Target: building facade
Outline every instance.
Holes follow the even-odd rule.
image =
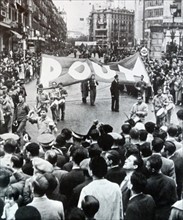
[[[117,47],[122,47],[133,46],[134,42],[134,12],[125,9],[121,9],[117,8],[118,9],[109,9],[93,10],[90,15],[89,18],[89,40],[91,41],[95,41],[100,45],[105,45],[111,48],[114,46]]]
[[[65,41],[67,32],[66,25],[60,13],[56,7],[51,0],[1,0],[0,3],[0,52],[8,53],[8,51],[16,51],[22,48],[24,50],[29,50],[33,52],[38,52],[42,50],[42,48],[53,49],[57,48]]]
[[[139,30],[137,29],[135,31],[135,36],[138,31],[142,34],[145,44],[149,49],[151,58],[152,57],[160,58],[162,54],[167,52],[167,45],[174,43],[176,44],[177,48],[182,48],[183,24],[183,0],[146,0],[140,1],[142,0],[136,0],[136,4],[135,13],[139,15],[139,11],[142,11],[140,20],[142,21],[143,25],[139,26]],[[174,4],[177,6],[177,10],[175,14],[171,14],[170,5]],[[142,4],[142,6],[138,8],[138,4]]]

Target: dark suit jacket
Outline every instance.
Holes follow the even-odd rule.
[[[63,175],[61,180],[60,183],[60,190],[61,194],[67,195],[66,196],[68,199],[69,200],[71,195],[72,195],[73,190],[75,187],[83,182],[84,182],[85,179],[84,174],[82,169],[72,169],[71,171]]]
[[[126,173],[123,168],[118,166],[119,167],[110,168],[112,169],[108,170],[106,177],[106,179],[110,181],[118,184],[119,186],[124,179],[126,175]]]
[[[176,180],[177,186],[177,190],[178,198],[181,199],[181,197],[183,186],[183,157],[177,152],[172,156],[170,157],[171,161],[172,159],[175,165]]]
[[[138,194],[138,195],[134,197],[130,200],[129,201],[128,206],[127,204],[126,216],[125,220],[154,220],[155,212],[155,203],[153,199],[150,195],[140,194]]]
[[[169,215],[170,213],[171,205],[172,205],[176,202],[177,198],[176,187],[175,181],[171,178],[161,173],[157,174],[153,174],[147,181],[147,185],[145,191],[146,193],[151,195],[153,198],[155,202],[156,206],[156,217],[161,220],[168,220]]]
[[[117,97],[119,97],[119,84],[118,81],[117,83],[115,79],[111,84],[110,91],[111,91],[111,95]]]

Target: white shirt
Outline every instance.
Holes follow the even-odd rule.
[[[96,220],[105,220],[103,219],[110,220],[118,220],[123,219],[122,216],[122,198],[121,191],[118,185],[119,184],[113,183],[105,179],[100,179],[98,180],[94,180],[89,184],[82,189],[79,200],[78,205],[79,208],[81,208],[81,203],[85,196],[87,195],[91,195],[98,199],[100,205],[99,210],[94,217],[95,217]]]

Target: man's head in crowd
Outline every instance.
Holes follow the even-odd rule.
[[[130,131],[132,127],[131,126],[129,123],[126,123],[122,125],[121,128],[123,134],[125,135],[129,134]]]
[[[164,144],[164,141],[160,138],[159,137],[155,137],[152,142],[152,148],[153,152],[158,153],[160,153],[163,148]]]
[[[136,194],[142,193],[144,190],[146,186],[147,182],[147,180],[145,176],[140,172],[134,171],[131,177],[132,191]]]
[[[139,140],[142,141],[146,141],[147,137],[148,134],[146,130],[140,130],[139,133]]]
[[[177,126],[174,125],[170,125],[168,128],[167,132],[170,137],[176,137],[178,133],[178,129]]]
[[[52,164],[53,165],[55,165],[57,162],[57,153],[53,150],[49,150],[45,152],[45,160],[46,160]]]
[[[163,93],[162,88],[158,88],[157,93],[158,96],[161,96]]]
[[[140,105],[143,101],[143,97],[142,96],[138,96],[137,99],[137,103]]]
[[[16,211],[15,216],[15,220],[41,220],[41,216],[39,212],[35,207],[31,206],[25,206],[21,207]]]
[[[19,197],[19,192],[17,188],[9,186],[6,191],[5,194],[5,203],[9,203],[11,207],[15,202],[16,201],[17,201]]]
[[[79,166],[79,164],[80,164],[82,160],[86,159],[88,156],[88,152],[84,147],[80,147],[78,148],[74,151],[72,155],[72,159],[75,164]]]
[[[130,156],[131,155],[140,155],[139,149],[138,149],[137,145],[130,143],[128,143],[124,145],[125,149],[125,154],[126,158]]]
[[[155,123],[151,122],[147,122],[146,124],[145,122],[145,127],[146,131],[150,134],[154,134],[153,133],[155,129]]]
[[[151,156],[152,154],[152,152],[150,144],[147,142],[146,142],[141,145],[140,146],[140,150],[142,157],[146,158],[147,157]]]
[[[23,103],[24,101],[24,99],[23,94],[19,94],[18,99],[19,97],[19,103]]]
[[[133,128],[131,129],[129,134],[131,138],[137,141],[139,140],[139,130],[135,129],[137,128]]]
[[[107,151],[105,155],[105,159],[109,169],[111,167],[113,166],[116,166],[120,164],[120,153],[119,155],[118,151],[114,150],[109,150],[111,151]]]
[[[164,152],[166,157],[168,157],[174,154],[176,150],[176,147],[174,143],[170,141],[165,141],[164,146]]]
[[[81,205],[86,217],[89,219],[92,219],[97,212],[98,212],[100,205],[99,201],[94,196],[88,195],[87,196],[86,195],[82,201]]]
[[[160,172],[162,165],[162,160],[160,155],[155,154],[151,156],[147,159],[146,166],[146,167],[150,174],[156,174]]]
[[[30,158],[34,157],[38,157],[39,155],[40,146],[36,143],[32,142],[33,143],[29,143],[26,147],[27,157]]]
[[[107,164],[104,158],[100,156],[98,157],[94,157],[96,158],[91,159],[90,164],[91,165],[89,165],[92,172],[92,175],[97,178],[100,179],[104,177],[107,173]]]
[[[99,131],[96,129],[92,129],[90,133],[90,137],[93,141],[97,141],[99,137]]]
[[[42,109],[41,107],[40,114],[41,118],[46,118],[48,111],[49,110],[45,107],[43,107]]]
[[[13,154],[11,158],[12,166],[13,168],[18,169],[22,168],[24,161],[23,160],[23,156],[19,154]]]
[[[67,141],[71,139],[72,135],[72,133],[70,129],[66,128],[64,128],[63,130],[62,128],[61,134],[65,139]]]
[[[114,142],[114,140],[112,136],[108,134],[105,134],[101,135],[98,139],[98,143],[100,148],[104,151],[112,150],[111,149],[111,148]]]
[[[47,179],[44,175],[40,175],[36,177],[32,184],[34,196],[39,197],[41,197],[46,194],[47,191],[49,187],[49,183]]]
[[[123,166],[123,168],[127,171],[132,171],[141,169],[142,165],[143,167],[143,162],[141,157],[138,155],[129,155],[131,156],[127,157]]]
[[[4,149],[5,153],[12,154],[15,152],[18,146],[17,140],[16,142],[14,139],[10,138],[11,139],[7,139],[4,144]]]

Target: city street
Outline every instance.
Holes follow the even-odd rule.
[[[89,96],[88,99],[88,103],[84,105],[81,101],[80,83],[70,86],[65,87],[68,93],[68,96],[66,100],[66,112],[65,121],[58,122],[58,131],[66,127],[71,129],[81,134],[86,134],[89,128],[92,124],[93,120],[98,119],[100,122],[107,123],[113,126],[115,132],[120,132],[121,126],[127,118],[126,118],[125,114],[129,115],[131,107],[135,102],[137,100],[133,97],[131,97],[126,94],[121,94],[120,99],[120,112],[112,112],[111,109],[110,88],[110,84],[104,83],[99,83],[99,86],[97,88],[97,96],[95,106],[89,106]],[[28,93],[27,102],[32,109],[35,104],[36,90],[36,80],[26,85],[27,95]],[[33,125],[28,122],[27,125],[27,130],[30,134],[34,141],[36,141],[37,135],[37,129],[36,125]],[[155,121],[154,113],[151,112],[152,106],[153,105],[149,104],[149,112],[146,121]],[[178,123],[175,112],[180,108],[177,106],[173,115],[172,120],[174,123]],[[51,118],[51,114],[49,110],[49,115]]]

